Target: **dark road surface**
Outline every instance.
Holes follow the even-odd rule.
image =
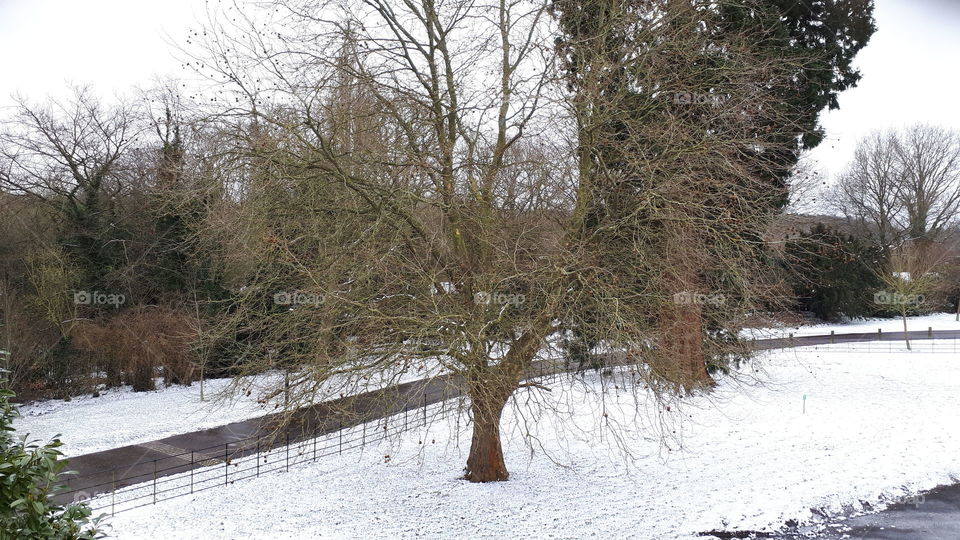
[[[816,537],[825,539],[904,540],[910,539],[937,540],[960,540],[960,485],[943,486],[914,497],[911,501],[894,505],[883,511],[832,523]]]
[[[439,376],[325,402],[288,413],[276,413],[208,429],[176,435],[153,441],[68,458],[66,470],[72,472],[61,479],[67,489],[54,498],[62,502],[70,502],[80,496],[86,498],[136,484],[254,454],[269,444],[284,445],[310,439],[409,410],[413,410],[459,396],[459,378],[454,376]]]
[[[460,396],[461,380],[458,376],[443,375],[433,378],[406,383],[380,390],[337,399],[294,411],[284,418],[282,412],[203,430],[69,458],[66,469],[74,473],[61,478],[67,489],[56,498],[62,502],[69,502],[78,496],[89,497],[157,478],[181,473],[256,453],[259,446],[250,443],[267,437],[279,444],[298,442]],[[960,540],[960,486],[955,485],[935,489],[925,495],[920,505],[902,504],[883,511],[831,524],[817,531],[800,531],[782,538],[931,539]],[[904,340],[904,332],[804,336],[756,340],[755,347],[762,350],[831,344]],[[960,330],[908,332],[910,340],[949,339],[960,338]],[[563,364],[539,362],[532,367],[530,378],[568,370]]]

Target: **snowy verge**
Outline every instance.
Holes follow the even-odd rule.
[[[274,410],[275,403],[257,403],[263,386],[278,376],[271,374],[258,378],[250,378],[243,383],[251,389],[250,395],[228,396],[226,390],[231,387],[232,379],[211,379],[204,382],[204,401],[200,400],[201,384],[197,382],[190,386],[176,385],[146,392],[134,392],[129,386],[102,391],[98,397],[86,395],[66,400],[48,400],[19,406],[21,416],[13,422],[18,435],[24,435],[31,439],[49,440],[58,434],[64,445],[61,449],[68,457],[144,442],[182,433],[209,428],[266,414]]]
[[[837,334],[846,333],[863,333],[876,332],[879,328],[884,332],[903,332],[903,321],[899,318],[866,318],[837,323],[825,323],[809,325],[786,325],[774,328],[767,328],[745,329],[740,333],[746,337],[752,337],[758,339],[788,337],[791,333],[795,336],[822,335],[827,335],[834,330]],[[960,330],[960,323],[956,319],[956,314],[946,313],[935,313],[930,315],[912,316],[907,318],[907,327],[909,331],[924,331],[930,328],[934,330]]]
[[[127,445],[136,444],[249,419],[280,411],[284,396],[275,390],[283,386],[283,373],[272,371],[258,375],[239,378],[207,379],[204,383],[204,400],[200,399],[201,387],[199,381],[190,386],[175,385],[162,388],[158,379],[158,390],[146,392],[135,392],[129,387],[109,389],[94,397],[87,395],[65,400],[51,400],[29,403],[19,407],[21,416],[13,422],[17,433],[32,439],[48,440],[58,435],[64,445],[61,449],[66,456],[75,456]],[[398,383],[430,377],[441,372],[438,363],[424,363],[416,366],[409,366],[403,373],[388,373],[349,385],[331,380],[327,386],[344,394],[373,390]],[[317,393],[318,398],[328,394],[337,395],[335,390]]]

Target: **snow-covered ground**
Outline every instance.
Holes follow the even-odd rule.
[[[145,442],[173,435],[248,419],[275,411],[279,396],[269,403],[258,403],[265,389],[277,386],[279,374],[268,375],[245,379],[240,385],[252,389],[249,395],[243,392],[228,398],[223,393],[232,383],[228,378],[205,381],[205,401],[200,400],[200,387],[196,382],[192,387],[174,386],[152,392],[134,393],[129,388],[108,390],[99,397],[80,396],[69,401],[54,400],[24,405],[20,408],[22,416],[14,424],[20,434],[29,434],[30,438],[47,439],[59,434],[63,442],[65,455],[73,456],[120,446]],[[903,329],[900,319],[866,319],[843,324],[827,324],[752,330],[755,337],[828,334],[832,329],[839,333],[872,332],[879,328],[891,332]],[[935,314],[908,318],[909,329],[960,329],[960,325],[952,314]],[[396,382],[421,378],[439,373],[440,367],[432,363],[413,368],[407,373],[390,375],[386,380],[367,381],[366,388],[370,389]],[[926,349],[932,342],[914,343],[915,348]]]
[[[418,430],[392,442],[366,446],[366,451],[334,455],[281,472],[119,514],[110,520],[117,538],[389,538],[422,536],[434,538],[580,538],[584,537],[693,538],[698,532],[719,529],[777,530],[788,520],[810,523],[820,515],[857,511],[865,502],[876,506],[960,478],[960,394],[960,371],[956,355],[899,351],[884,354],[798,349],[765,353],[735,377],[724,378],[712,394],[673,405],[667,417],[656,415],[649,393],[619,390],[621,375],[606,380],[604,393],[598,375],[588,375],[584,382],[551,383],[552,392],[530,389],[519,395],[504,419],[506,458],[513,477],[508,482],[475,486],[459,479],[469,444],[469,433],[456,433],[454,419],[435,425],[427,436]],[[538,400],[562,412],[538,416]],[[762,384],[748,383],[756,375]]]
[[[213,427],[273,412],[274,403],[258,403],[258,398],[262,393],[259,389],[266,383],[265,378],[247,380],[247,385],[253,385],[250,395],[243,394],[230,399],[223,393],[231,384],[231,379],[211,379],[204,382],[204,401],[200,401],[200,383],[195,383],[191,386],[176,385],[148,392],[133,392],[130,386],[102,391],[100,397],[82,396],[68,400],[51,400],[27,404],[20,407],[20,417],[15,420],[14,425],[18,435],[26,435],[31,439],[48,440],[59,434],[64,445],[61,449],[68,457],[157,439],[176,434]]]
[[[838,333],[858,333],[875,332],[879,329],[885,332],[903,332],[903,320],[899,318],[868,318],[864,319],[856,319],[840,323],[827,323],[797,326],[793,325],[786,325],[776,328],[744,329],[744,335],[759,338],[768,338],[787,337],[791,333],[795,336],[818,335],[827,335],[832,330]],[[960,323],[956,319],[956,314],[946,313],[937,313],[928,315],[907,317],[909,331],[924,331],[930,328],[934,330],[960,330]]]
[[[26,435],[31,439],[49,440],[58,435],[64,444],[60,450],[67,456],[74,456],[122,446],[140,443],[253,418],[278,411],[284,396],[271,391],[282,385],[284,376],[278,372],[269,372],[262,375],[245,377],[241,379],[209,379],[204,382],[204,401],[200,400],[200,382],[188,387],[178,385],[163,387],[158,379],[158,391],[135,392],[129,387],[105,390],[99,397],[81,396],[68,400],[51,400],[25,404],[19,408],[21,416],[13,423],[18,435]],[[362,386],[338,387],[329,394],[365,391],[403,382],[425,378],[437,374],[441,368],[435,362],[408,367],[407,372],[386,374],[363,381]],[[331,382],[332,389],[337,383]]]

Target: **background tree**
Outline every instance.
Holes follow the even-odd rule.
[[[836,187],[836,208],[841,212],[865,234],[872,236],[888,258],[892,257],[895,250],[907,242],[925,246],[945,240],[952,227],[956,225],[960,208],[960,139],[955,132],[933,126],[917,125],[902,131],[894,131],[884,134],[876,132],[860,141],[853,160],[847,170],[838,180]]]
[[[800,309],[811,312],[823,320],[833,320],[841,316],[858,317],[873,315],[877,309],[873,295],[885,284],[878,275],[876,269],[883,266],[883,255],[879,248],[854,236],[829,228],[822,223],[816,225],[811,231],[787,242],[785,246],[784,258],[789,279]]]
[[[910,243],[902,246],[894,251],[888,264],[878,267],[879,278],[884,286],[880,292],[876,293],[874,301],[878,308],[899,315],[902,320],[906,347],[911,350],[911,344],[908,335],[908,316],[928,311],[933,294],[939,286],[940,276],[933,271],[942,261],[932,259],[929,247],[918,243]]]
[[[897,137],[897,143],[893,150],[897,165],[900,184],[899,194],[905,215],[907,238],[925,249],[932,243],[942,240],[951,227],[960,223],[960,133],[942,128],[928,125],[918,125],[907,129]]]
[[[904,240],[903,207],[901,177],[897,161],[896,148],[898,144],[895,134],[875,132],[862,139],[856,148],[854,159],[835,187],[836,195],[833,199],[833,205],[853,224],[859,236],[872,238],[876,246],[883,251],[885,259],[889,257],[892,249]]]
[[[123,262],[123,232],[117,229],[116,199],[125,186],[123,177],[125,152],[135,143],[138,132],[134,108],[124,104],[111,108],[104,108],[89,88],[75,88],[71,99],[63,102],[54,102],[49,106],[34,106],[21,99],[13,119],[6,122],[0,144],[11,167],[0,188],[11,193],[29,195],[48,205],[58,214],[60,227],[58,241],[80,273],[79,282],[90,290],[112,290],[107,276]]]
[[[164,346],[171,340],[180,342],[187,321],[197,321],[196,302],[220,295],[213,267],[198,253],[192,236],[211,195],[202,184],[201,144],[192,127],[197,124],[177,97],[172,83],[138,101],[127,101],[105,108],[89,88],[75,88],[72,99],[40,105],[21,101],[16,113],[3,124],[0,143],[3,166],[0,188],[9,219],[0,224],[0,249],[11,255],[1,263],[4,295],[0,310],[10,349],[14,383],[23,396],[67,395],[96,390],[103,374],[107,385],[132,384],[139,390],[152,388],[161,367],[168,382],[192,381],[189,370],[182,369],[184,354],[165,354],[182,348]],[[118,299],[116,303],[85,302],[96,295]],[[106,332],[135,350],[113,347]],[[174,314],[156,304],[180,310]],[[144,305],[154,305],[157,309],[139,310]],[[136,339],[124,339],[136,329]]]

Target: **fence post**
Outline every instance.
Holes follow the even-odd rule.
[[[933,336],[933,332],[932,327],[928,327],[928,337],[932,338]]]
[[[342,454],[343,429],[342,420],[339,424],[339,428],[338,431],[339,437],[338,454]]]
[[[224,443],[224,467],[225,481],[224,486],[228,485],[228,443]]]
[[[116,482],[116,470],[112,470],[112,479],[111,502],[111,515],[115,515],[115,504]]]
[[[830,343],[831,345],[834,344],[834,340],[835,330],[831,330],[830,335]]]
[[[315,462],[317,458],[317,441],[318,431],[316,427],[315,427],[313,435],[313,461]]]
[[[364,447],[365,447],[365,438],[366,428],[366,424],[365,422],[362,426],[362,441],[361,446]]]
[[[287,432],[286,435],[286,462],[285,466],[286,468],[286,472],[289,472],[289,461],[290,441],[289,432]]]
[[[157,471],[157,459],[154,459],[153,464],[153,504],[156,504],[156,493]]]
[[[256,477],[259,477],[260,467],[260,440],[258,437],[257,444],[256,465]]]
[[[191,451],[191,459],[190,482],[190,493],[192,494],[194,491],[194,476],[195,466],[194,455],[194,451]]]

